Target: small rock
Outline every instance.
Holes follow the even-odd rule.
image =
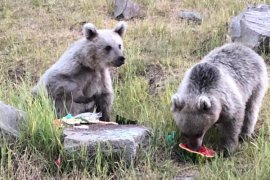
[[[100,144],[101,149],[102,153],[107,154],[111,153],[119,155],[122,154],[125,160],[128,164],[135,158],[137,151],[140,146],[144,146],[148,145],[150,136],[150,130],[142,126],[134,125],[89,125],[89,130],[76,129],[68,128],[64,130],[64,146],[66,150],[71,151],[79,151],[83,146],[87,148],[89,157],[93,157],[96,153],[97,145]]]
[[[120,19],[129,20],[133,18],[140,17],[142,14],[140,5],[129,0],[115,0],[114,14],[114,18],[116,19]]]
[[[195,169],[190,169],[192,170],[188,170],[184,172],[182,172],[184,173],[174,178],[173,180],[193,180],[198,178],[199,176],[199,171]]]
[[[187,21],[192,21],[198,24],[201,24],[202,20],[202,15],[200,13],[191,11],[184,11],[186,12],[181,12],[178,16],[179,18],[189,20]]]
[[[174,179],[172,180],[194,180],[193,176],[180,176]]]
[[[18,137],[19,134],[18,131],[20,127],[21,122],[25,119],[26,115],[26,113],[13,107],[8,105],[1,101],[0,102],[0,132],[6,134],[10,135],[14,137]]]
[[[161,65],[157,64],[151,64],[146,67],[146,78],[149,79],[149,94],[152,95],[159,95],[157,94],[161,91],[164,91],[167,84],[167,81],[165,73]]]
[[[259,53],[264,52],[268,53],[269,52],[270,44],[270,10],[270,6],[265,4],[259,4],[261,5],[249,7],[237,16],[232,18],[230,25],[230,36],[232,41],[235,42],[239,42],[253,49]]]

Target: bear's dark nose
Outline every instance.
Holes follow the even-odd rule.
[[[125,57],[123,56],[119,56],[114,63],[115,66],[118,67],[119,67],[125,63]]]
[[[122,64],[124,64],[125,60],[125,57],[121,56],[119,57],[118,58],[118,62]]]

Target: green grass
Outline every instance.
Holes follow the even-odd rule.
[[[113,8],[112,1],[107,0],[95,1],[88,1],[84,0],[72,1],[19,0],[15,1],[1,0],[0,7],[0,99],[28,113],[29,117],[22,127],[20,138],[15,144],[8,144],[1,138],[0,178],[5,179],[46,179],[54,177],[64,179],[168,179],[187,174],[195,170],[199,171],[199,179],[268,179],[270,172],[269,164],[270,160],[270,151],[269,130],[270,114],[268,109],[270,105],[270,97],[269,92],[265,100],[261,112],[257,129],[259,136],[255,140],[241,144],[235,155],[229,159],[218,158],[205,164],[178,163],[171,158],[172,146],[166,143],[165,136],[172,131],[178,131],[172,118],[170,110],[171,96],[176,91],[177,87],[183,76],[184,72],[212,49],[226,42],[228,23],[231,17],[243,9],[247,4],[260,2],[256,0],[241,1],[226,0],[222,1],[214,0],[185,0],[181,1],[151,0],[137,0],[144,5],[146,17],[142,19],[135,19],[128,22],[129,27],[124,41],[126,50],[127,63],[116,71],[118,75],[114,76],[113,83],[115,94],[112,116],[118,114],[127,118],[138,120],[139,123],[153,129],[153,134],[150,145],[147,149],[140,149],[139,153],[132,165],[128,168],[121,157],[116,160],[114,155],[103,156],[98,150],[97,156],[91,159],[87,158],[85,150],[78,154],[69,154],[63,150],[61,132],[51,124],[55,117],[52,104],[44,94],[37,100],[32,100],[30,92],[31,88],[41,74],[60,57],[69,44],[81,36],[81,22],[91,22],[99,28],[111,28],[118,22],[111,18]],[[149,76],[156,76],[148,72],[154,72],[154,65],[161,66],[162,74],[161,80],[166,80],[166,87],[155,96],[149,94]],[[201,12],[205,18],[202,24],[197,26],[177,19],[177,13],[182,10],[195,10]],[[58,169],[53,162],[60,156],[64,164]]]

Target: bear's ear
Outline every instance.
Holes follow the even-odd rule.
[[[201,96],[198,98],[198,102],[197,107],[199,110],[209,110],[211,107],[211,103],[210,99],[206,96]]]
[[[176,111],[181,111],[183,108],[185,104],[184,100],[178,95],[176,94],[172,96],[172,104],[171,111],[175,112]]]
[[[122,38],[125,34],[127,29],[127,23],[123,21],[120,21],[115,27],[113,31],[120,35]]]
[[[95,37],[96,37],[98,33],[97,34],[97,30],[96,28],[93,24],[89,23],[85,23],[87,24],[84,24],[83,29],[83,33],[85,37],[89,40],[91,40]]]

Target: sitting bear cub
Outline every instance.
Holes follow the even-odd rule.
[[[54,100],[58,118],[70,113],[74,115],[84,112],[91,111],[96,107],[97,111],[102,113],[102,117],[101,120],[106,121],[110,120],[109,115],[113,99],[113,92],[111,79],[109,69],[111,67],[119,67],[125,63],[125,58],[123,52],[124,48],[122,39],[126,31],[127,27],[126,22],[119,22],[114,29],[107,29],[97,30],[93,24],[89,23],[85,24],[83,28],[84,37],[72,44],[54,65],[45,72],[40,79],[37,85],[33,88],[32,93],[37,94],[44,86],[49,96]]]
[[[259,55],[249,48],[237,43],[230,43],[213,50],[197,64],[187,71],[180,85],[177,93],[172,96],[172,112],[177,125],[180,128],[182,136],[186,139],[188,147],[197,151],[202,144],[204,136],[208,129],[216,123],[220,123],[223,137],[222,145],[225,155],[229,155],[229,153],[234,151],[238,144],[239,138],[248,138],[252,136],[258,117],[259,110],[268,85],[268,78],[266,65],[264,61]]]

